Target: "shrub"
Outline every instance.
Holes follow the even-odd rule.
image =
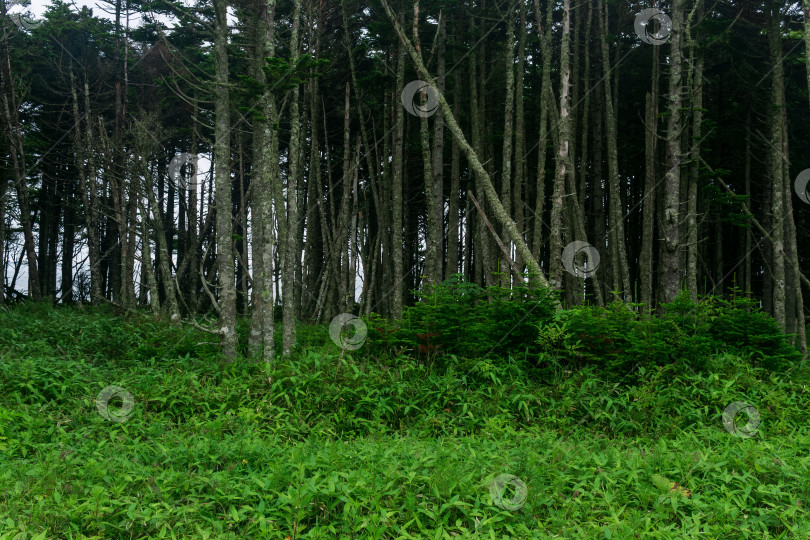
[[[464,281],[461,275],[454,276],[419,293],[420,302],[404,309],[401,321],[397,324],[385,320],[375,313],[365,319],[369,328],[369,351],[375,354],[397,349],[430,362],[447,359],[451,355],[462,358],[485,357],[505,357],[511,354],[537,354],[538,348],[535,342],[537,324],[552,317],[554,313],[554,293],[547,289],[530,290],[526,287],[507,289],[496,287],[483,288],[475,284]]]
[[[664,307],[661,314],[652,315],[633,310],[631,306],[617,302],[605,307],[576,307],[559,313],[554,322],[539,324],[536,341],[542,350],[538,358],[542,364],[563,363],[574,368],[592,365],[614,379],[634,380],[636,368],[676,364],[694,371],[709,371],[709,359],[718,354],[730,353],[771,371],[784,371],[801,359],[801,355],[768,314],[764,313],[749,299],[738,297],[727,300],[715,296],[694,303],[685,292]]]

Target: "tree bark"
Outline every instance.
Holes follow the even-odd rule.
[[[782,62],[782,43],[778,19],[780,3],[771,1],[768,10],[768,26],[767,30],[772,70],[771,103],[773,111],[770,120],[771,127],[770,156],[771,210],[773,226],[771,234],[773,259],[772,263],[773,281],[773,316],[780,327],[784,329],[786,324],[786,279],[784,233],[785,205],[784,186],[785,182],[783,162],[784,158],[782,136],[783,136],[782,119],[784,74]]]
[[[230,162],[230,115],[227,43],[228,36],[227,7],[227,0],[214,0],[215,20],[216,18],[214,45],[215,67],[215,89],[214,172],[216,187],[216,221],[217,255],[220,314],[220,329],[222,353],[227,361],[235,361],[237,355],[235,274],[233,248],[231,179]]]
[[[682,117],[682,95],[683,91],[682,68],[683,22],[685,0],[673,0],[672,11],[672,23],[668,101],[668,119],[666,140],[667,156],[667,170],[664,183],[663,215],[660,217],[662,241],[659,274],[659,300],[664,303],[672,302],[679,293],[682,273],[679,260],[681,245],[680,236],[680,189],[682,157],[681,153]]]
[[[536,260],[531,254],[528,247],[521,237],[513,221],[507,214],[499,200],[495,189],[487,173],[477,155],[465,138],[443,94],[438,91],[434,80],[427,70],[410,42],[397,22],[386,0],[383,0],[383,5],[389,18],[393,24],[401,42],[406,48],[422,79],[433,87],[436,92],[441,110],[444,115],[448,128],[456,139],[474,171],[479,175],[483,182],[486,195],[493,209],[493,213],[498,222],[505,227],[512,241],[516,244],[518,251],[527,263],[535,283],[542,287],[547,287],[548,283],[543,275],[540,267]]]

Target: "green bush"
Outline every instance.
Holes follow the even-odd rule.
[[[575,368],[594,366],[613,379],[632,380],[638,367],[674,365],[700,372],[709,370],[709,360],[717,354],[732,354],[746,359],[754,365],[772,371],[783,372],[802,359],[801,353],[789,343],[789,337],[782,333],[772,317],[762,311],[749,299],[738,297],[728,300],[717,297],[710,297],[697,302],[690,300],[687,293],[681,293],[674,302],[664,305],[661,314],[646,314],[620,302],[613,303],[605,308],[591,307],[577,307],[558,313],[554,321],[538,324],[537,344],[541,346],[540,362],[549,365],[557,362]]]
[[[445,361],[451,356],[463,358],[502,358],[512,355],[536,354],[538,349],[535,343],[536,326],[540,321],[550,320],[554,313],[555,294],[547,289],[530,290],[526,286],[509,289],[497,287],[483,288],[475,284],[464,281],[461,275],[454,275],[449,279],[418,293],[421,301],[404,309],[402,319],[397,323],[389,322],[374,314],[366,319],[369,329],[369,351],[376,354],[397,349],[410,355],[430,361]]]

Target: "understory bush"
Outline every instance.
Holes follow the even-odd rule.
[[[663,306],[659,313],[648,313],[619,302],[611,303],[605,309],[586,305],[558,312],[553,322],[539,322],[537,340],[541,347],[540,363],[563,363],[574,369],[592,365],[612,379],[633,380],[638,368],[673,365],[702,373],[710,368],[710,360],[720,354],[731,354],[744,359],[752,365],[776,372],[784,372],[801,361],[802,355],[790,342],[771,316],[763,312],[753,300],[739,296],[729,299],[712,297],[693,302],[685,291],[672,302]]]
[[[441,364],[450,357],[471,358],[503,358],[510,355],[536,354],[539,350],[535,342],[538,324],[552,319],[558,294],[548,289],[531,289],[527,287],[503,288],[494,286],[485,288],[465,281],[459,274],[423,291],[416,291],[420,299],[415,305],[404,307],[401,321],[387,321],[375,313],[366,319],[369,329],[369,354],[378,354],[395,350],[432,362],[437,361]]]

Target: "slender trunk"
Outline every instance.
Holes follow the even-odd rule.
[[[689,178],[687,224],[688,229],[687,262],[687,287],[693,300],[697,300],[698,229],[697,220],[697,200],[699,180],[699,166],[701,135],[703,91],[702,84],[703,60],[702,56],[695,61],[693,81],[692,130],[692,144],[690,154],[690,169]]]
[[[216,191],[216,225],[217,255],[220,314],[220,328],[222,352],[227,361],[235,361],[237,354],[236,317],[232,223],[232,207],[230,161],[230,109],[229,99],[227,41],[228,37],[227,14],[227,0],[215,0],[214,5],[216,22],[214,44],[216,93],[215,100],[214,159]]]
[[[254,124],[252,196],[251,200],[254,236],[253,249],[254,272],[253,276],[254,300],[249,343],[249,355],[256,358],[261,350],[264,362],[272,362],[274,358],[274,336],[275,330],[273,312],[274,298],[273,294],[274,250],[273,223],[274,219],[273,202],[273,187],[278,180],[278,136],[274,126],[277,120],[275,97],[270,89],[265,86],[258,105],[264,119]],[[266,57],[273,57],[275,53],[274,38],[274,20],[276,0],[258,0],[257,11],[258,20],[255,40],[254,76],[262,83],[267,84],[263,70]]]
[[[507,214],[512,216],[512,195],[511,191],[514,112],[515,81],[514,62],[515,45],[514,34],[514,23],[508,16],[505,57],[505,94],[501,181],[501,195],[502,203]],[[511,273],[501,268],[501,286],[509,287],[511,280]],[[503,237],[507,236],[503,228],[499,231]],[[511,244],[507,243],[507,249],[511,254]]]
[[[23,229],[24,239],[24,247],[28,264],[28,293],[35,302],[41,300],[41,291],[33,229],[33,222],[29,202],[28,187],[26,181],[25,156],[22,131],[19,119],[19,106],[17,102],[12,75],[8,41],[4,25],[2,42],[3,56],[2,79],[4,84],[0,96],[2,100],[2,114],[5,119],[8,136],[8,147],[12,176],[17,195],[20,212],[20,221]]]
[[[432,211],[430,217],[429,227],[433,232],[435,247],[435,255],[433,263],[433,281],[437,283],[441,281],[443,273],[444,234],[444,119],[441,114],[433,116],[433,144],[431,152],[432,157],[433,191]],[[440,91],[445,92],[446,75],[445,56],[446,28],[446,16],[441,16],[439,23],[437,42],[437,83]]]
[[[301,165],[301,155],[302,137],[300,117],[300,87],[296,86],[292,91],[290,110],[290,139],[288,159],[289,165],[286,194],[287,210],[286,219],[287,223],[282,272],[283,334],[282,354],[288,357],[296,340],[295,319],[295,283],[296,271],[300,266],[300,251],[298,247],[298,222],[299,218],[298,201],[298,189],[303,180]],[[301,16],[301,0],[295,0],[294,5],[290,49],[293,59],[297,59],[299,50],[299,23]]]
[[[606,35],[609,29],[608,11],[606,6],[604,12],[602,40],[602,52],[603,74],[605,94],[605,112],[606,116],[609,200],[609,221],[611,236],[609,240],[611,257],[611,267],[613,271],[613,292],[620,292],[624,301],[631,301],[632,297],[626,248],[626,241],[624,227],[624,215],[619,182],[617,130],[617,119],[614,107],[614,93],[616,89],[612,87],[612,82],[609,51],[607,46]]]
[[[679,292],[682,273],[679,262],[680,248],[680,189],[682,156],[680,147],[682,131],[682,95],[683,91],[682,70],[683,18],[685,0],[673,0],[669,87],[668,96],[668,118],[666,142],[667,152],[667,170],[664,183],[663,214],[660,219],[662,240],[659,276],[659,297],[662,303],[672,302]]]
[[[460,153],[458,143],[453,138],[451,150],[451,174],[449,194],[447,264],[445,268],[445,280],[459,272],[459,202],[460,180]],[[459,114],[459,96],[461,89],[461,81],[460,72],[456,71],[454,75],[454,113]]]
[[[444,115],[449,130],[458,141],[474,172],[481,178],[487,198],[492,206],[493,214],[498,222],[505,227],[511,240],[517,245],[518,251],[527,263],[537,285],[547,287],[548,283],[544,277],[540,267],[536,260],[531,254],[528,247],[521,237],[513,221],[501,204],[495,189],[477,154],[469,144],[463,134],[442,92],[438,91],[434,80],[425,67],[419,56],[405,35],[400,24],[396,20],[388,5],[387,0],[383,0],[383,5],[389,18],[393,24],[402,44],[406,47],[422,79],[433,87],[436,92],[441,110]]]
[[[148,217],[149,213],[141,204],[141,237],[142,241],[141,256],[141,268],[144,275],[146,284],[149,290],[149,294],[150,306],[153,316],[157,317],[160,312],[160,305],[157,282],[152,265],[151,244],[148,225]]]
[[[560,100],[559,143],[557,149],[555,177],[551,205],[550,232],[550,260],[549,281],[552,287],[562,289],[563,267],[561,255],[563,250],[563,218],[565,186],[566,176],[572,167],[569,151],[569,143],[571,136],[571,124],[569,106],[570,76],[570,0],[564,0],[564,10],[560,59]],[[567,240],[574,241],[573,237]]]
[[[527,191],[525,184],[527,176],[525,130],[524,75],[526,56],[526,40],[527,36],[526,23],[528,2],[521,2],[515,89],[516,124],[515,129],[515,163],[513,195],[514,219],[521,236],[526,240],[525,207],[524,195]],[[519,254],[515,253],[514,261],[519,273],[523,274],[525,265]]]
[[[552,28],[553,2],[546,2],[546,12],[545,31],[543,26],[539,0],[535,0],[534,4],[535,8],[536,25],[542,36],[541,53],[543,57],[538,145],[538,158],[536,188],[536,200],[534,213],[533,242],[532,253],[536,260],[540,260],[543,234],[543,220],[545,197],[545,179],[549,131],[549,109],[557,110],[553,102],[553,93],[551,89]],[[558,254],[552,254],[551,259],[555,258]]]
[[[639,264],[641,291],[641,302],[647,310],[651,310],[653,306],[653,242],[655,234],[656,180],[656,162],[658,135],[659,72],[659,47],[653,47],[653,65],[651,79],[651,90],[646,96],[645,119],[645,176],[642,218],[642,232],[641,251],[639,257]]]
[[[783,162],[784,158],[783,149],[782,109],[785,105],[782,101],[784,78],[782,59],[782,43],[779,25],[779,2],[771,2],[768,8],[768,36],[770,55],[772,66],[772,83],[771,102],[773,111],[770,119],[771,127],[770,155],[771,209],[773,224],[771,231],[773,260],[772,264],[773,280],[773,316],[780,327],[784,329],[786,324],[786,272],[784,236],[785,203],[784,188],[785,183]]]
[[[752,244],[753,240],[752,229],[750,226],[745,229],[744,252],[744,292],[746,296],[750,297],[752,293],[753,282],[752,267]],[[744,173],[745,191],[746,200],[750,203],[751,199],[751,155],[752,151],[751,138],[751,119],[750,110],[749,108],[746,117],[745,157]]]
[[[393,163],[391,195],[391,232],[392,236],[391,243],[393,264],[391,312],[391,316],[396,319],[401,317],[403,305],[403,177],[404,114],[406,110],[401,106],[394,106],[395,121],[393,139]],[[404,78],[405,60],[407,53],[404,43],[397,49],[397,61],[396,87],[397,94],[404,86]]]
[[[806,56],[806,71],[808,90],[808,96],[810,99],[810,0],[803,0],[804,24],[805,58]]]

